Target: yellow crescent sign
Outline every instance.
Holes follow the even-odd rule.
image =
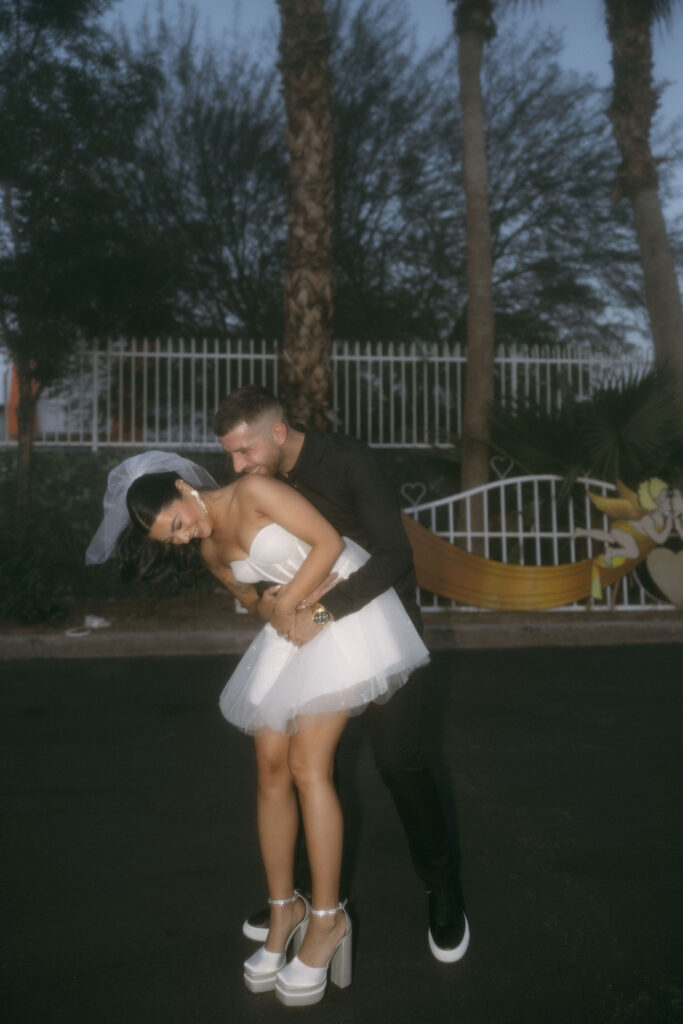
[[[596,584],[603,587],[614,583],[639,564],[657,544],[644,537],[639,544],[639,557],[623,561],[619,566],[607,567],[594,558],[557,566],[528,566],[510,565],[472,554],[437,536],[405,514],[403,520],[412,547],[418,582],[421,587],[436,594],[469,606],[498,610],[534,610],[564,606],[586,598],[597,591]]]

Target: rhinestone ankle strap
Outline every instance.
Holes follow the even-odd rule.
[[[300,894],[295,890],[293,895],[291,897],[284,899],[275,899],[268,897],[267,901],[269,905],[279,906],[283,906],[291,903],[300,898]]]
[[[315,916],[322,917],[330,916],[334,915],[345,908],[347,901],[345,900],[339,903],[335,908],[318,910],[311,908],[310,913]]]

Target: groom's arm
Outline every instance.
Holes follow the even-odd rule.
[[[384,475],[373,453],[368,449],[360,447],[338,464],[336,459],[333,470],[343,476],[346,499],[351,501],[360,528],[357,539],[371,553],[368,561],[346,579],[341,581],[321,601],[335,620],[359,610],[392,586],[412,595],[417,587],[410,544],[404,529],[400,510],[395,493]],[[297,642],[302,643],[310,641],[324,628],[313,623],[310,610],[306,609],[297,614]],[[415,605],[415,621],[419,629],[419,611]]]
[[[371,554],[366,563],[339,584],[324,603],[337,620],[359,610],[376,597],[392,587],[398,587],[414,577],[412,550],[403,526],[399,505],[395,494],[373,453],[366,449],[361,449],[348,461],[345,481],[348,495],[351,499],[359,526],[359,543]]]
[[[248,584],[237,581],[231,569],[219,564],[211,564],[207,562],[207,566],[214,576],[244,605],[251,617],[260,622],[270,622],[280,585],[265,581],[254,584]],[[306,604],[311,605],[320,601],[337,583],[338,574],[333,572],[306,598]]]

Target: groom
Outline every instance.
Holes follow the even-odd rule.
[[[342,535],[352,538],[370,553],[370,559],[347,579],[339,582],[324,594],[324,601],[296,612],[294,643],[303,644],[313,639],[329,622],[354,612],[393,586],[418,630],[422,631],[411,548],[402,525],[399,506],[370,448],[343,435],[327,434],[289,425],[278,399],[264,388],[249,385],[232,392],[221,404],[214,418],[214,430],[238,474],[259,473],[282,478],[308,499]],[[433,956],[449,964],[463,958],[469,943],[469,929],[462,902],[456,861],[450,846],[444,814],[432,775],[425,763],[420,738],[420,691],[425,669],[420,669],[385,705],[370,704],[366,712],[376,765],[392,796],[406,834],[414,867],[427,889],[429,917],[429,945]],[[268,910],[260,911],[247,920],[244,929],[248,937],[264,942],[267,936]],[[277,588],[269,588],[259,602],[260,617],[269,620]]]

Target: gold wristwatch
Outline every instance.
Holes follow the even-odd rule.
[[[330,621],[332,617],[328,610],[321,604],[316,604],[312,610],[312,620],[318,625],[325,625]]]

